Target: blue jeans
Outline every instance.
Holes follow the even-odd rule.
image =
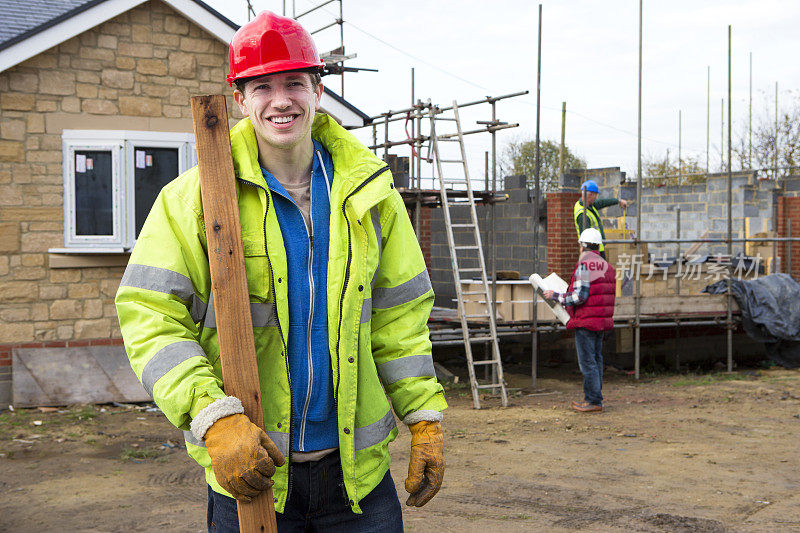
[[[335,451],[317,462],[292,463],[292,490],[283,513],[276,513],[279,533],[299,532],[384,533],[403,533],[403,528],[401,507],[392,477],[388,471],[379,485],[359,502],[363,514],[355,514],[350,508],[344,486],[339,453]],[[215,492],[209,486],[208,493],[207,526],[209,533],[239,533],[236,500]]]
[[[603,337],[605,332],[601,331],[594,331],[583,328],[575,328],[575,341],[580,369],[584,377],[583,387],[586,401],[591,404],[602,405],[602,378],[603,368],[602,345]]]

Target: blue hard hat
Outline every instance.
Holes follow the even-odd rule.
[[[599,188],[596,182],[592,180],[587,180],[583,182],[581,186],[581,190],[585,190],[589,192],[599,193]]]

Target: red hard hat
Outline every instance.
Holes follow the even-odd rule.
[[[321,68],[325,65],[320,58],[310,34],[295,20],[277,15],[268,11],[264,11],[251,21],[241,27],[234,35],[229,48],[229,73],[226,79],[231,86],[236,79],[255,77],[278,72],[309,68]]]

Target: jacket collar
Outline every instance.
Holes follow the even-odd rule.
[[[312,126],[312,138],[320,142],[331,155],[335,175],[331,189],[332,202],[340,206],[347,199],[359,218],[372,206],[386,197],[391,193],[391,176],[389,172],[383,172],[376,175],[386,164],[332,118],[324,113],[317,113]],[[235,173],[237,178],[268,188],[258,160],[258,149],[253,126],[250,119],[246,117],[236,124],[230,131]]]

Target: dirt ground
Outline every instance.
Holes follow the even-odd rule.
[[[499,408],[497,400],[487,399],[483,410],[473,410],[467,388],[450,386],[445,421],[447,473],[440,494],[423,509],[403,509],[407,531],[670,531],[800,531],[800,372],[772,369],[723,374],[657,376],[637,382],[625,374],[608,375],[604,390],[608,407],[602,414],[577,414],[568,410],[569,402],[580,397],[581,378],[574,371],[563,369],[543,375],[535,392],[528,389],[528,376],[507,374],[510,387],[523,387],[512,396],[508,409]],[[0,531],[156,531],[205,532],[206,489],[200,469],[185,455],[180,434],[158,413],[136,406],[78,406],[49,412],[34,409],[0,412]],[[408,458],[409,434],[404,428],[391,448],[393,474],[400,495]]]

